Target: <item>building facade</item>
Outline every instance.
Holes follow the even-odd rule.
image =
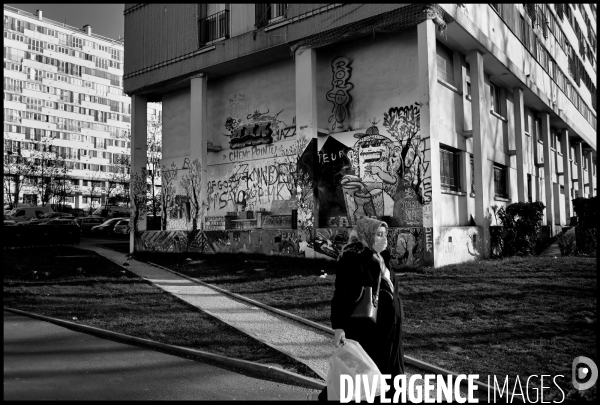
[[[118,193],[127,194],[128,186],[124,172],[130,154],[131,100],[123,91],[123,41],[108,38],[92,33],[92,27],[75,28],[43,17],[43,10],[33,14],[4,5],[4,139],[5,183],[3,188],[5,205],[17,191],[19,196],[11,200],[23,204],[42,204],[41,188],[35,185],[40,179],[35,172],[28,176],[21,175],[7,166],[24,158],[31,159],[45,157],[51,160],[64,160],[69,178],[64,203],[73,208],[94,208],[105,203],[107,198]],[[149,122],[159,119],[161,107],[159,103],[148,108]]]
[[[393,266],[428,264],[438,266],[490,256],[490,225],[498,225],[493,208],[521,201],[543,201],[545,231],[552,236],[573,217],[572,197],[596,195],[596,9],[594,5],[384,4],[230,4],[186,5],[125,4],[126,31],[124,91],[132,97],[132,171],[145,166],[145,110],[147,102],[163,102],[163,191],[170,195],[166,210],[167,220],[163,231],[145,231],[142,217],[139,238],[132,238],[132,250],[196,250],[210,252],[257,252],[295,256],[336,258],[355,220],[364,216],[379,218],[389,224],[388,238]]]

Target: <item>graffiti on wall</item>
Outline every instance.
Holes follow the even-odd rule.
[[[403,266],[411,265],[415,266],[420,264],[426,259],[425,246],[425,228],[419,227],[413,228],[390,228],[388,234],[388,249],[390,252],[390,264],[394,269],[398,269]],[[328,258],[336,260],[341,252],[344,245],[348,243],[349,228],[328,228],[317,230],[315,240],[309,243],[305,249],[307,252],[307,257],[314,249],[314,257],[321,258]]]
[[[250,161],[237,164],[220,166],[209,166],[208,179],[223,179],[207,181],[208,191],[208,211],[213,215],[223,215],[227,211],[236,211],[255,210],[266,207],[274,200],[285,200],[290,198],[290,172],[295,170],[295,164],[289,162],[282,158],[275,158],[266,160]]]
[[[326,95],[327,100],[333,104],[332,114],[327,121],[331,124],[331,129],[334,130],[338,127],[340,127],[349,115],[349,111],[348,107],[351,101],[350,90],[352,90],[354,86],[349,81],[351,77],[351,61],[345,57],[338,57],[333,60],[331,65],[333,74],[332,83],[332,88]]]
[[[230,149],[235,150],[251,146],[272,144],[274,142],[289,138],[296,135],[295,116],[291,125],[288,125],[283,121],[278,118],[284,109],[273,115],[269,115],[270,109],[264,112],[256,110],[252,113],[247,114],[248,109],[248,105],[242,93],[236,93],[233,98],[229,100],[231,107],[230,111],[231,115],[225,120],[225,127],[228,133],[223,135],[230,137]]]
[[[345,215],[349,224],[353,225],[357,219],[367,216],[384,220],[392,227],[416,227],[431,226],[431,211],[429,206],[431,201],[430,154],[429,139],[420,137],[420,107],[418,103],[403,107],[392,107],[384,113],[382,126],[377,125],[377,121],[373,120],[372,126],[363,132],[357,131],[346,133],[329,135],[319,152],[319,203],[324,212],[320,212],[320,223],[340,224],[347,222],[338,219]]]

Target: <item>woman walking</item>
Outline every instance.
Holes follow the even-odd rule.
[[[363,217],[357,223],[350,235],[349,243],[345,245],[339,258],[336,272],[335,289],[331,305],[331,323],[335,332],[333,344],[337,347],[345,338],[357,341],[376,364],[382,374],[390,374],[392,378],[405,372],[402,334],[403,310],[395,275],[390,269],[390,254],[387,250],[387,223],[377,220]],[[350,316],[355,308],[364,287],[371,287],[375,291],[380,283],[376,322],[366,319],[357,319]],[[327,401],[327,388],[319,394],[318,400]],[[392,398],[391,391],[385,397]]]

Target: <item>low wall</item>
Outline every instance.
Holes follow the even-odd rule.
[[[148,231],[142,232],[140,239],[136,246],[136,251],[184,252],[186,251],[208,253],[258,253],[268,255],[279,255],[337,260],[343,246],[347,244],[350,228],[329,228],[325,229],[317,229],[315,240],[308,240],[296,230],[286,229],[220,230],[200,231],[188,242],[188,238],[192,237],[192,232],[184,230]],[[390,228],[388,234],[388,248],[391,254],[391,266],[397,269],[407,266],[416,266],[433,263],[433,242],[431,238],[431,228],[415,227],[417,228]]]

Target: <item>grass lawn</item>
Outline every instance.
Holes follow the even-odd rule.
[[[285,369],[315,378],[316,374],[306,366],[242,333],[236,329],[172,296],[93,252],[65,246],[55,246],[8,250],[4,250],[3,261],[4,286],[3,299],[5,306],[148,339],[270,365],[278,365]]]
[[[565,375],[555,381],[566,388],[571,380],[571,365],[574,358],[583,355],[597,362],[596,339],[597,270],[595,258],[564,257],[531,257],[473,262],[436,269],[429,268],[400,274],[401,294],[405,307],[406,322],[404,326],[406,354],[458,373],[477,374],[486,382],[488,375],[509,376],[512,385],[516,376],[525,377],[536,374]],[[334,286],[335,262],[252,255],[159,254],[143,253],[138,258],[157,263],[193,277],[329,326],[330,302]],[[190,258],[201,263],[190,264],[185,258]],[[329,275],[321,279],[322,269]]]

